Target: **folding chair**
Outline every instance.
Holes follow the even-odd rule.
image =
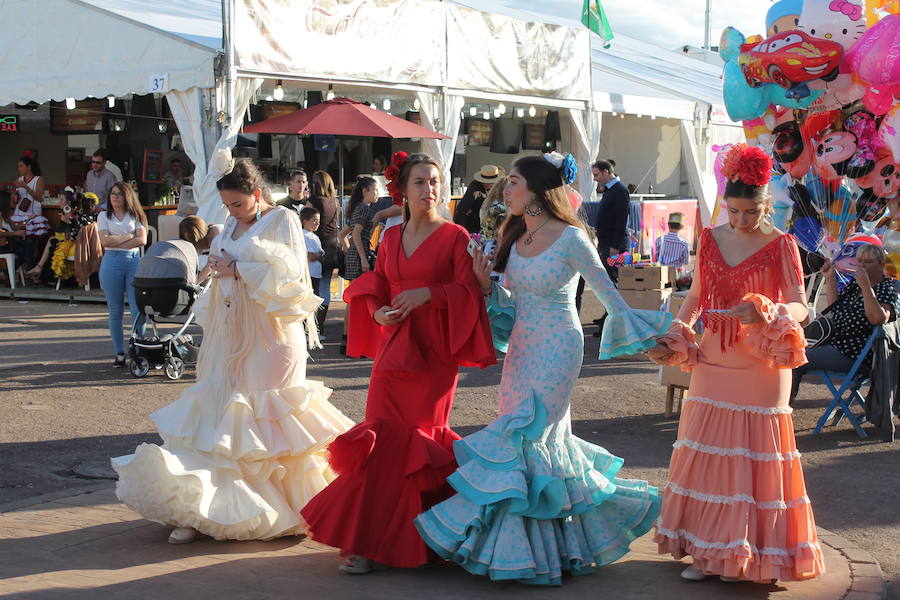
[[[869,380],[869,373],[863,373],[859,372],[865,358],[869,353],[875,340],[883,329],[879,327],[875,327],[861,352],[848,372],[829,371],[823,370],[809,371],[809,373],[820,376],[833,395],[832,399],[816,426],[813,433],[818,435],[826,422],[837,411],[830,426],[836,426],[844,416],[849,420],[859,437],[866,438],[867,434],[862,428],[859,417],[853,414],[850,408],[855,401],[864,408],[865,402],[859,391]],[[835,380],[840,381],[840,388],[836,387]],[[849,396],[846,401],[844,397],[849,391]]]

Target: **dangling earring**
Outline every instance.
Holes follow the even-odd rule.
[[[536,197],[532,196],[530,204],[526,206],[525,211],[528,216],[536,217],[543,213],[543,209],[536,201]]]
[[[259,202],[257,200],[256,208],[255,219],[258,220],[261,218],[261,211]]]
[[[772,233],[775,227],[773,218],[770,214],[766,214],[762,219],[759,226],[759,230],[764,234],[768,235]]]

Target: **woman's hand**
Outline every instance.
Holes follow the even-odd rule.
[[[368,272],[371,268],[371,267],[366,257],[361,257],[360,264],[362,273],[363,272]]]
[[[391,307],[400,311],[396,316],[401,320],[406,317],[416,308],[423,305],[431,300],[431,293],[429,288],[424,287],[404,291],[395,296],[392,302]]]
[[[236,262],[231,255],[223,250],[222,255],[210,255],[207,264],[212,270],[214,278],[237,277]]]
[[[401,317],[400,312],[395,311],[391,306],[381,306],[373,315],[375,322],[382,326],[393,326],[398,324],[403,321],[405,317]]]
[[[872,288],[871,280],[867,271],[864,268],[858,267],[857,268],[854,274],[856,282],[861,289]]]
[[[756,324],[762,322],[763,320],[753,303],[742,303],[731,308],[731,315],[739,320],[743,324]]]
[[[490,274],[493,266],[493,259],[485,255],[482,249],[479,248],[475,250],[473,257],[473,271],[480,286],[485,289],[491,286],[492,282],[490,278]]]
[[[647,351],[647,355],[650,360],[658,364],[666,362],[674,353],[665,343],[658,341],[654,347]]]

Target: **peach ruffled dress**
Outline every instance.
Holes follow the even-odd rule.
[[[690,390],[685,398],[655,538],[660,553],[669,553],[678,559],[691,554],[694,566],[708,574],[758,581],[774,579],[785,581],[808,579],[822,574],[825,568],[796,445],[788,398],[791,380],[791,368],[806,363],[802,328],[789,314],[785,303],[803,299],[802,274],[796,243],[791,235],[782,235],[736,266],[727,265],[709,229],[702,236],[694,284],[673,328],[663,339],[676,354],[670,362],[692,372]],[[736,319],[709,310],[730,308],[742,302],[753,302],[763,318],[762,325],[742,325]],[[701,317],[706,330],[698,347],[691,327]]]

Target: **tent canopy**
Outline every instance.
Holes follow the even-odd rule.
[[[150,92],[150,78],[167,75],[167,88],[159,91],[182,90],[192,87],[213,87],[215,82],[213,64],[216,52],[210,48],[80,0],[43,0],[39,2],[23,2],[19,0],[0,0],[0,9],[7,23],[16,23],[17,34],[0,36],[0,56],[4,56],[0,70],[0,106],[12,103],[44,102],[72,97],[77,99],[110,95],[143,94]],[[21,40],[40,40],[35,43],[25,43]]]
[[[601,40],[592,35],[592,84],[595,109],[682,119],[693,120],[695,103],[715,108],[724,105],[721,74],[723,69],[623,35],[616,35],[610,47],[605,49]]]

